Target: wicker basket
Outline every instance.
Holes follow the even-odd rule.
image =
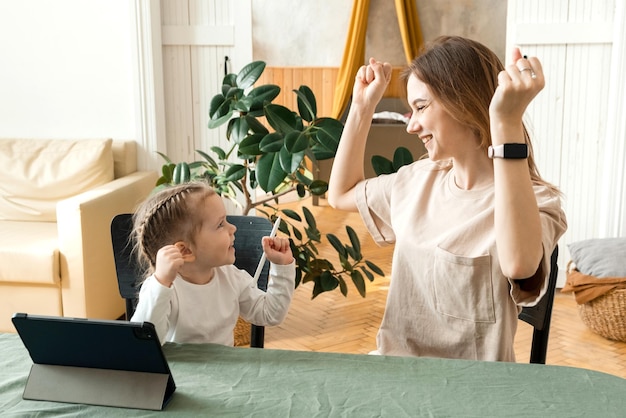
[[[579,314],[583,322],[594,332],[608,339],[619,341],[626,342],[626,289],[615,289],[595,299],[583,304],[579,305]]]
[[[251,342],[251,324],[239,317],[234,330],[234,346],[248,346]]]

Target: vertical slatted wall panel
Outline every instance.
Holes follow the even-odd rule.
[[[256,85],[267,84],[273,84],[278,85],[281,89],[280,95],[275,99],[274,103],[283,105],[293,110],[297,111],[297,97],[293,90],[297,90],[301,85],[306,85],[312,90],[316,97],[318,113],[318,117],[326,117],[331,115],[333,97],[337,74],[337,69],[325,67],[271,67],[267,66]]]
[[[191,71],[190,48],[184,45],[169,45],[163,48],[163,67],[166,125],[167,153],[175,162],[187,157],[193,140],[192,97],[190,78]],[[189,6],[187,1],[162,1],[161,6],[162,26],[184,26],[189,24]]]
[[[209,152],[211,146],[217,146],[227,150],[230,144],[226,137],[225,125],[216,129],[208,129],[210,101],[212,97],[220,91],[224,73],[224,57],[231,55],[232,46],[216,45],[206,46],[191,46],[192,74],[194,141],[194,149],[200,149]],[[232,25],[233,13],[233,2],[219,1],[194,0],[190,2],[190,24],[215,26]],[[194,158],[198,158],[198,154],[194,154]]]
[[[559,264],[563,270],[570,257],[565,244],[598,236],[600,206],[611,202],[601,202],[602,150],[606,135],[606,119],[607,115],[612,41],[611,36],[613,1],[565,0],[546,1],[538,0],[510,0],[509,5],[507,45],[520,45],[524,53],[538,56],[541,60],[546,79],[546,87],[529,107],[527,114],[534,136],[536,158],[540,171],[545,179],[558,185],[564,193],[564,206],[569,225],[567,233],[561,240],[562,253]],[[580,36],[589,32],[590,36]]]
[[[250,32],[250,22],[245,22],[243,8],[250,8],[250,2],[237,0],[161,0],[161,14],[163,38],[163,62],[166,118],[167,154],[173,161],[189,161],[200,158],[194,150],[199,149],[208,152],[211,146],[219,146],[226,150],[230,145],[225,136],[225,127],[214,129],[208,129],[208,115],[211,98],[220,91],[222,80],[224,76],[224,56],[237,57],[234,63],[229,65],[228,72],[235,72],[252,60],[251,54],[241,53],[250,49],[252,39],[247,39],[246,33]],[[250,45],[234,45],[235,41],[242,39]]]

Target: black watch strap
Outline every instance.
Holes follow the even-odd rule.
[[[528,148],[527,144],[517,143],[509,143],[493,146],[489,146],[488,150],[488,154],[489,158],[519,159],[524,159],[528,158]]]

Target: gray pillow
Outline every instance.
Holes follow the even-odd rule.
[[[582,273],[600,278],[615,277],[626,277],[626,238],[606,238],[602,239],[590,239],[576,242],[568,245],[572,260],[575,264],[577,269]]]

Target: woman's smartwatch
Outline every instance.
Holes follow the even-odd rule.
[[[488,150],[488,154],[489,158],[520,159],[524,159],[528,158],[528,148],[527,144],[523,143],[509,143],[493,146],[489,146]]]

